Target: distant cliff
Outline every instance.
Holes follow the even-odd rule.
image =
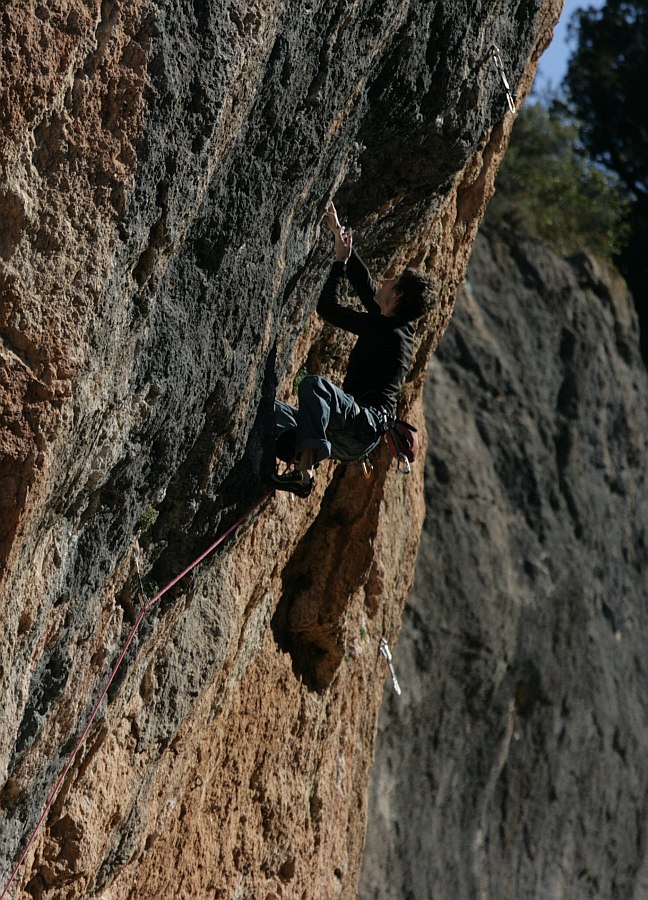
[[[397,699],[387,687],[372,778],[368,833],[360,898],[539,900],[545,898],[640,900],[648,895],[647,797],[648,606],[648,380],[640,357],[637,321],[626,286],[617,272],[586,256],[564,260],[537,241],[487,229],[478,236],[451,325],[431,363],[424,397],[429,438],[425,480],[426,518],[415,578],[394,660],[404,693]]]
[[[513,121],[491,49],[496,43],[517,101],[522,102],[559,10],[559,0],[466,4],[393,0],[336,3],[245,0],[9,0],[0,13],[0,218],[0,509],[1,620],[0,873],[4,885],[144,604],[260,500],[255,512],[230,540],[148,612],[19,873],[18,897],[354,897],[364,837],[366,790],[384,673],[377,646],[382,635],[395,640],[411,579],[424,512],[422,466],[409,481],[395,474],[383,452],[370,483],[353,467],[324,467],[308,503],[264,497],[272,453],[272,398],[289,396],[301,367],[339,377],[349,345],[312,314],[331,256],[330,238],[320,238],[318,219],[332,194],[376,276],[392,265],[413,261],[436,273],[440,288],[438,308],[419,329],[415,362],[402,411],[421,423],[420,390],[430,355],[446,325]]]

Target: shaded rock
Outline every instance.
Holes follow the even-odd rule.
[[[648,784],[644,769],[647,628],[645,598],[648,568],[648,483],[645,466],[648,437],[648,386],[639,351],[637,323],[628,289],[613,269],[585,256],[564,261],[539,242],[486,229],[478,237],[452,323],[430,367],[425,399],[429,444],[426,466],[426,518],[415,579],[394,661],[404,694],[396,699],[387,688],[373,773],[361,897],[457,898],[640,898],[648,892],[644,822]]]

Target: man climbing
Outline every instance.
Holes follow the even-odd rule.
[[[275,412],[279,434],[294,430],[297,466],[284,474],[271,476],[275,487],[306,498],[312,492],[315,466],[329,456],[344,462],[362,459],[376,447],[385,431],[388,419],[396,415],[397,399],[411,361],[413,352],[414,321],[429,310],[432,299],[432,285],[430,277],[408,268],[399,276],[383,280],[378,288],[366,266],[352,247],[352,233],[341,226],[334,205],[330,202],[326,215],[326,221],[335,238],[335,259],[317,305],[317,312],[328,322],[357,335],[357,340],[350,354],[342,389],[319,375],[307,375],[298,386],[299,408],[275,401]],[[359,312],[340,304],[340,290],[345,273],[367,312]]]

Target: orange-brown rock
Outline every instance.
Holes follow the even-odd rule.
[[[326,199],[333,194],[375,272],[412,260],[435,272],[440,284],[438,309],[419,329],[417,359],[403,397],[403,412],[421,425],[420,391],[427,361],[445,327],[512,122],[490,48],[498,44],[521,103],[557,5],[530,0],[464,12],[419,0],[356,4],[112,0],[13,3],[0,13],[2,144],[0,300],[0,480],[2,591],[1,872],[8,877],[143,604],[137,565],[150,598],[262,495],[272,455],[272,398],[288,396],[301,366],[340,378],[349,342],[314,320],[313,308],[331,257],[317,225]],[[323,470],[309,502],[269,498],[231,541],[172,590],[147,614],[16,880],[18,897],[352,897],[356,889],[364,836],[366,788],[385,667],[377,642],[395,639],[411,581],[424,510],[421,472],[407,480],[395,473],[383,448],[369,483],[354,467]]]

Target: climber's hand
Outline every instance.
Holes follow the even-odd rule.
[[[338,231],[335,232],[335,256],[337,261],[347,262],[350,256],[352,248],[352,231],[341,226]]]
[[[332,201],[330,200],[326,210],[325,217],[326,222],[331,232],[336,235],[341,231],[341,227],[336,209]]]

